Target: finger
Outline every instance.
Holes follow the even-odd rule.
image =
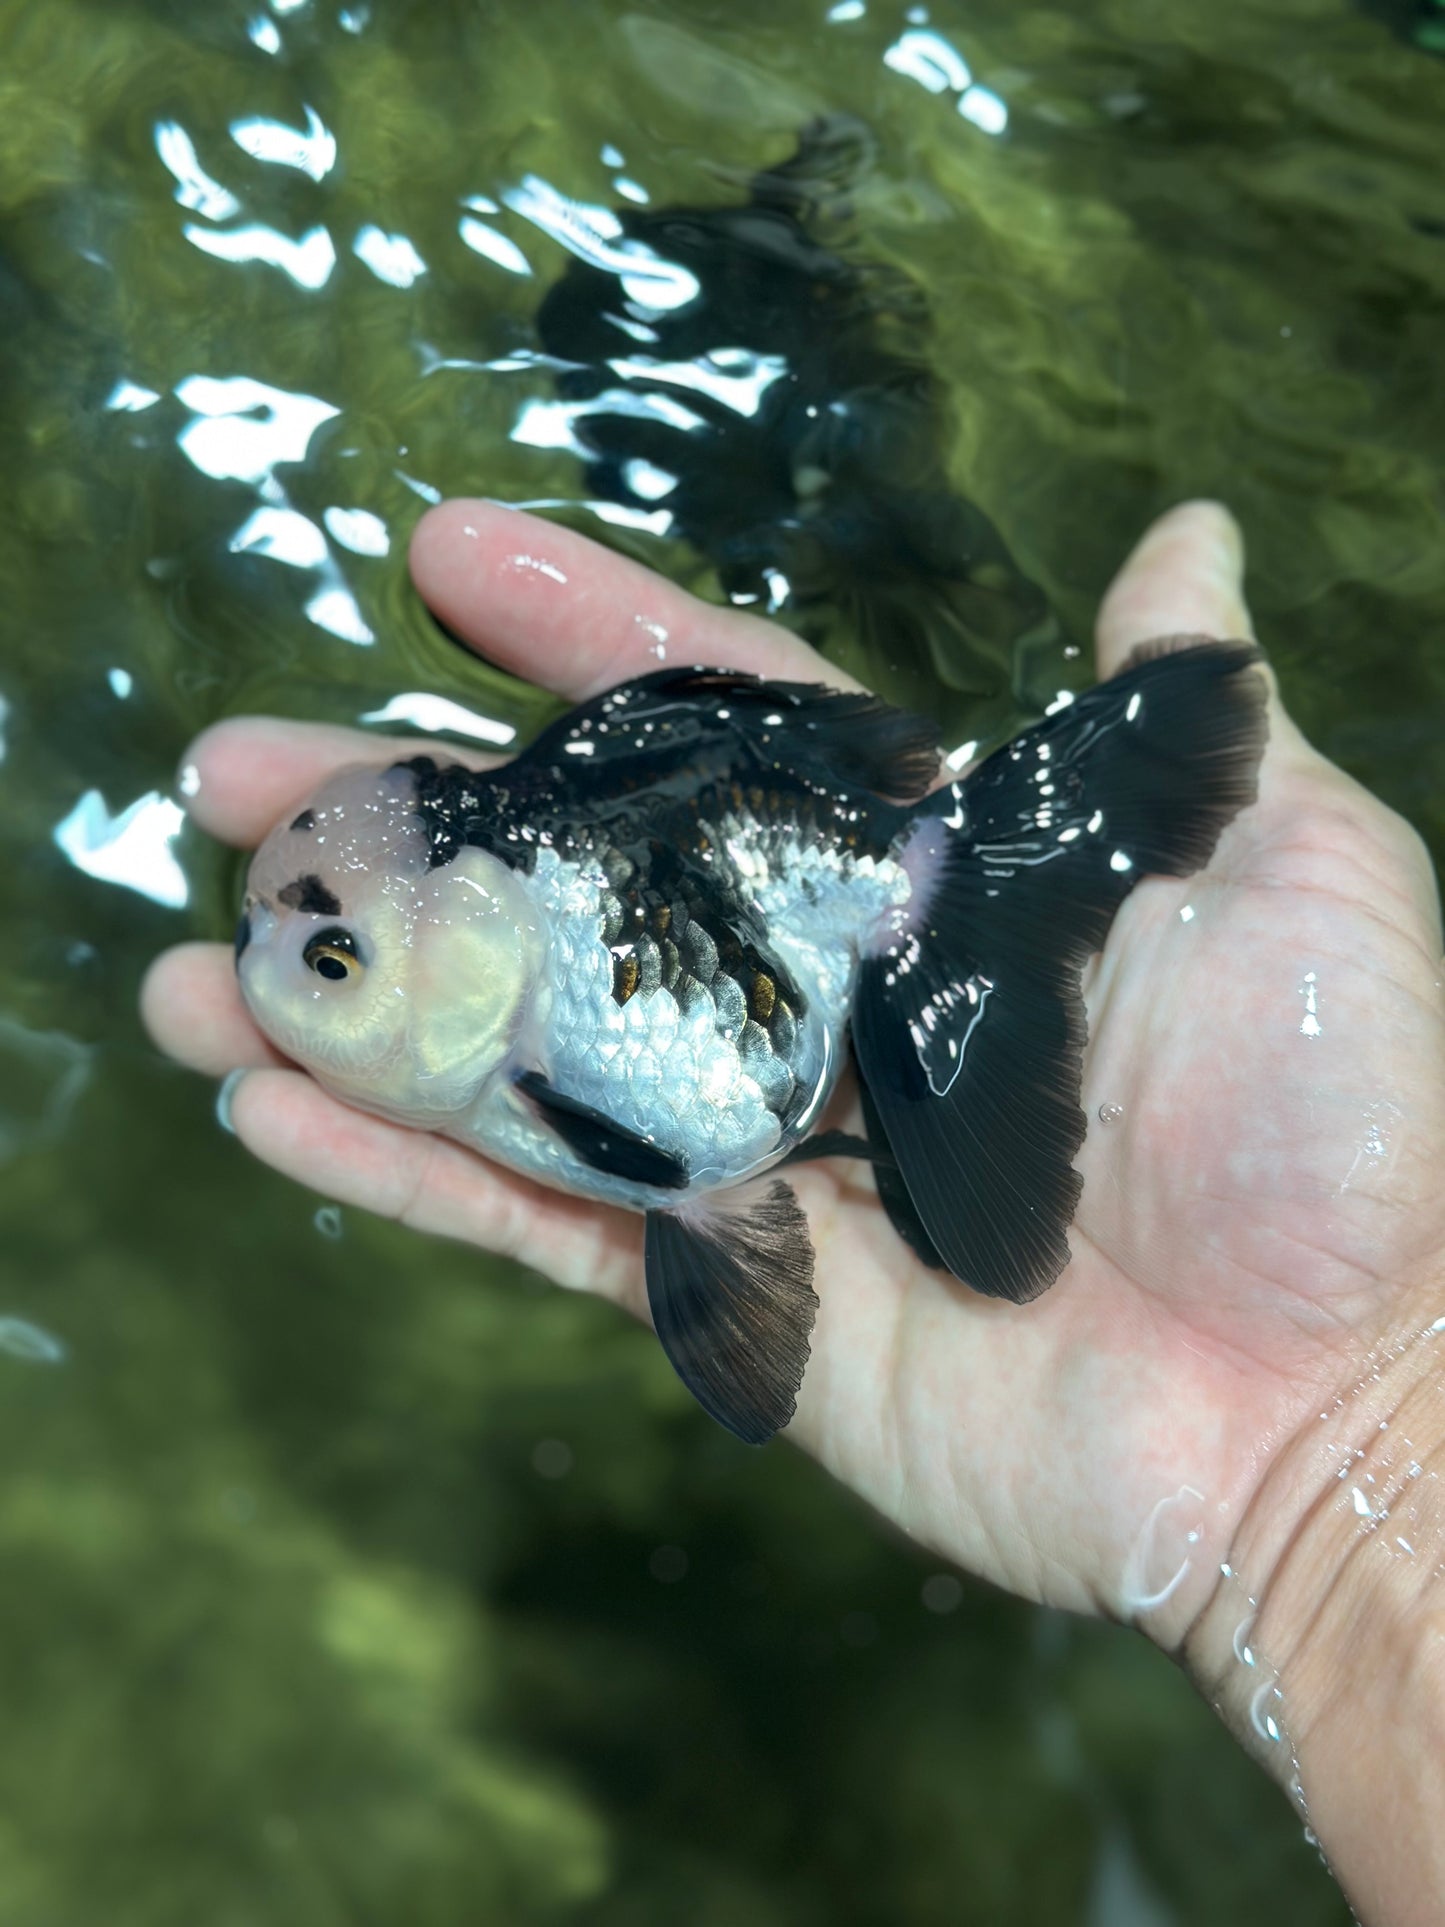
[[[492,662],[578,701],[631,677],[672,665],[722,666],[783,679],[826,682],[835,688],[859,686],[802,641],[768,621],[705,603],[650,571],[573,531],[501,505],[466,499],[447,502],[423,516],[411,540],[410,565],[421,596],[451,629]]]
[[[209,1075],[222,1076],[235,1069],[284,1065],[286,1060],[272,1048],[253,1023],[240,995],[231,950],[222,944],[188,943],[166,952],[150,966],[141,990],[141,1013],[149,1035],[161,1050],[189,1067]]]
[[[1218,503],[1198,501],[1184,504],[1161,517],[1145,533],[1105,594],[1096,625],[1097,670],[1102,679],[1120,672],[1137,646],[1161,637],[1186,634],[1224,639],[1253,639],[1253,627],[1243,594],[1244,549],[1241,533],[1232,516]]]
[[[252,847],[289,811],[306,800],[332,772],[350,763],[381,764],[426,753],[481,769],[499,760],[455,743],[376,735],[335,726],[242,715],[211,726],[197,738],[183,757],[181,785],[191,818],[208,833],[240,847]]]
[[[363,1114],[330,1097],[304,1073],[286,1068],[250,1071],[232,1091],[231,1124],[245,1146],[269,1165],[325,1196],[400,1221],[411,1228],[468,1242],[488,1251],[532,1265],[565,1286],[595,1290],[637,1312],[642,1309],[641,1218],[552,1192],[480,1159],[456,1144]]]
[[[222,944],[186,944],[166,953],[151,967],[142,989],[142,1013],[150,1034],[159,1047],[189,1067],[213,1076],[261,1070],[278,1074],[256,1082],[248,1075],[232,1088],[227,1116],[234,1131],[266,1162],[330,1197],[528,1262],[574,1287],[590,1286],[641,1311],[639,1243],[633,1221],[534,1186],[436,1138],[365,1116],[332,1099],[276,1052],[255,1028],[241,998],[230,953]]]
[[[1096,623],[1097,667],[1101,679],[1119,673],[1140,644],[1171,636],[1254,640],[1254,628],[1244,595],[1245,544],[1236,521],[1220,503],[1194,500],[1169,511],[1147,530],[1105,594]],[[1265,665],[1262,669],[1269,690],[1267,772],[1280,773],[1319,761],[1284,710],[1274,673]]]

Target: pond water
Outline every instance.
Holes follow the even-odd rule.
[[[1445,547],[1439,530],[1445,430],[1445,62],[1434,0],[1078,0],[1066,10],[999,0],[666,0],[270,0],[0,0],[0,849],[0,1543],[7,1581],[0,1677],[0,1927],[503,1922],[1088,1924],[1343,1922],[1348,1915],[1287,1809],[1144,1642],[964,1586],[884,1531],[795,1453],[741,1449],[694,1411],[651,1340],[602,1308],[308,1195],[253,1166],[214,1121],[214,1092],[156,1059],[133,1015],[140,972],[164,943],[230,928],[237,865],[186,828],[175,766],[195,729],[233,711],[430,724],[422,694],[492,741],[540,721],[539,699],[454,649],[408,588],[404,541],[427,500],[464,491],[538,503],[710,595],[754,596],[963,737],[989,737],[1085,677],[1091,611],[1124,548],[1152,513],[1188,493],[1226,496],[1247,528],[1260,630],[1308,732],[1445,848]],[[648,210],[736,208],[817,119],[865,130],[862,149],[812,210],[824,247],[882,293],[867,353],[919,368],[906,418],[861,408],[808,553],[747,529],[743,556],[667,505],[682,360],[707,423],[764,426],[783,339],[642,342],[623,387],[649,438],[599,466],[596,392],[547,361],[539,304],[579,260],[614,269]],[[894,505],[978,537],[967,569],[903,571],[882,614],[844,565],[854,524]],[[816,504],[820,462],[794,450],[784,478]]]

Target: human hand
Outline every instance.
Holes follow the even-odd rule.
[[[1023,1308],[981,1297],[913,1260],[879,1207],[868,1167],[834,1160],[789,1172],[812,1228],[820,1309],[792,1436],[911,1534],[994,1583],[1057,1605],[1140,1619],[1167,1646],[1201,1623],[1247,1521],[1262,1591],[1312,1492],[1310,1464],[1362,1409],[1350,1399],[1374,1357],[1433,1321],[1431,1286],[1445,1275],[1445,1032],[1438,905],[1427,855],[1404,823],[1308,746],[1273,699],[1258,802],[1227,830],[1207,871],[1183,881],[1147,880],[1127,899],[1088,978],[1081,1205],[1070,1233],[1072,1261],[1048,1294]],[[543,1190],[454,1146],[349,1110],[276,1056],[245,1015],[226,947],[188,944],[158,961],[144,991],[147,1021],[162,1047],[209,1074],[246,1069],[230,1105],[235,1131],[257,1155],[320,1192],[522,1260],[567,1286],[595,1289],[644,1317],[640,1219]],[[707,606],[573,533],[500,508],[459,501],[424,518],[411,551],[418,588],[451,628],[489,658],[575,700],[668,661],[705,662],[802,680],[844,680],[799,640],[757,619]],[[1197,503],[1168,515],[1147,534],[1106,597],[1098,625],[1098,673],[1115,674],[1138,643],[1171,633],[1248,636],[1237,531],[1221,510]],[[213,834],[249,846],[339,763],[385,759],[393,745],[350,731],[240,718],[208,730],[188,755],[200,777],[191,812]],[[851,1087],[826,1122],[860,1128]]]

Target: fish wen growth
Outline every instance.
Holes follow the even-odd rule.
[[[874,697],[702,668],[667,670],[615,688],[565,715],[510,764],[484,773],[428,758],[342,771],[269,835],[252,862],[237,940],[239,981],[254,1018],[276,1045],[347,1103],[450,1138],[549,1186],[644,1213],[646,1289],[657,1334],[677,1372],[705,1409],[743,1440],[762,1443],[793,1416],[818,1303],[808,1223],[781,1169],[804,1156],[868,1156],[890,1220],[916,1256],[980,1292],[1024,1302],[1048,1287],[1068,1261],[1066,1234],[1081,1188],[1082,963],[1101,946],[1120,902],[1143,877],[1188,874],[1206,863],[1225,824],[1253,799],[1264,734],[1264,689],[1252,647],[1196,641],[1142,661],[1011,740],[964,778],[932,789],[939,766],[933,726]],[[862,1086],[866,1139],[815,1129],[851,1050]]]

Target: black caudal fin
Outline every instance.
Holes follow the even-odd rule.
[[[873,1151],[874,1180],[878,1196],[895,1230],[923,1264],[932,1269],[948,1269],[915,1204],[887,1139],[877,1105],[867,1084],[860,1078],[859,1087],[866,1128]]]
[[[806,1219],[789,1185],[779,1180],[686,1212],[648,1212],[645,1221],[645,1268],[649,1303],[656,1332],[678,1376],[708,1413],[747,1444],[762,1444],[792,1418],[809,1351],[809,1338],[818,1302],[812,1288],[814,1257]]]
[[[1186,876],[1207,862],[1225,825],[1254,798],[1265,733],[1265,691],[1256,650],[1245,645],[1197,643],[1140,663],[1004,746],[969,777],[934,794],[921,806],[903,851],[918,905],[908,926],[861,966],[852,1033],[863,1080],[918,1217],[947,1267],[978,1291],[1023,1302],[1047,1287],[1068,1261],[1066,1234],[1082,1184],[1072,1165],[1086,1130],[1079,1102],[1085,1027],[1079,975],[1130,889],[1148,875]]]

